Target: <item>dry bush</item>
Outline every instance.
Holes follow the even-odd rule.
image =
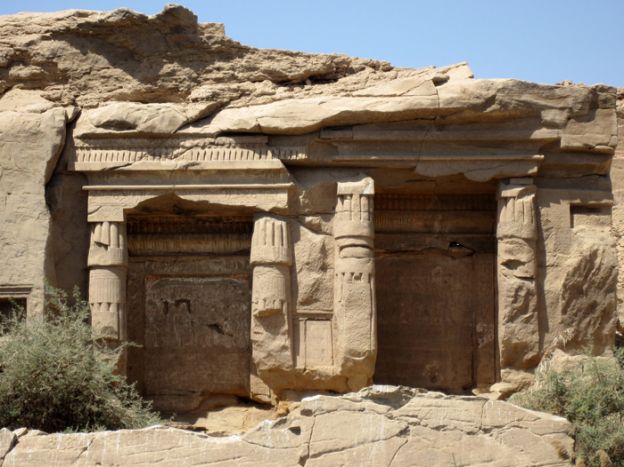
[[[48,432],[132,428],[143,427],[158,421],[149,404],[141,399],[134,387],[114,372],[116,350],[110,350],[92,341],[88,306],[75,291],[72,298],[59,290],[49,289],[45,315],[19,319],[19,313],[3,323],[0,342],[0,425],[11,428],[24,427],[35,428]]]
[[[576,452],[577,462],[590,466],[599,466],[604,465],[606,454],[614,466],[624,466],[624,348],[616,352],[618,364],[606,359],[587,357],[583,363],[568,369],[556,371],[545,364],[536,374],[536,382],[530,389],[512,396],[510,401],[530,409],[548,412],[565,417],[572,422],[576,430]]]

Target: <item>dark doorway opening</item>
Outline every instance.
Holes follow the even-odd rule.
[[[253,217],[233,214],[219,216],[202,214],[148,214],[130,215],[127,220],[129,261],[128,290],[128,338],[140,346],[128,350],[128,377],[137,383],[141,394],[154,401],[155,408],[166,413],[182,413],[193,409],[212,398],[226,396],[248,397],[251,353],[250,328],[251,278],[249,255],[253,225]]]
[[[376,383],[405,385],[462,393],[476,387],[489,385],[496,381],[495,231],[496,217],[496,200],[493,194],[382,194],[375,196],[377,322],[378,326],[378,354],[374,379]]]

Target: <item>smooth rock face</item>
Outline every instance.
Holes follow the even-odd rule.
[[[469,465],[515,466],[532,465],[569,465],[573,447],[572,427],[565,419],[520,408],[504,402],[467,397],[456,397],[392,386],[375,386],[341,397],[315,396],[303,400],[298,407],[284,418],[264,422],[254,429],[240,436],[216,437],[170,428],[156,427],[142,430],[92,433],[22,436],[6,457],[3,466],[68,465],[94,466],[133,465],[215,465],[345,465],[380,466],[393,465],[440,466]]]
[[[2,428],[0,431],[0,466],[5,457],[15,445],[17,442],[18,435],[11,431],[6,428]]]
[[[51,217],[46,204],[45,186],[50,180],[65,139],[66,111],[43,99],[35,93],[13,92],[0,98],[0,204],[0,249],[4,264],[0,270],[0,297],[27,298],[26,308],[35,309],[42,308],[44,277],[54,278],[54,272],[48,248],[48,241]]]

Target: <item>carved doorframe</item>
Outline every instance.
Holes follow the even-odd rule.
[[[259,238],[255,231],[264,231],[259,226],[271,222],[282,222],[269,212],[287,209],[288,191],[292,183],[283,183],[217,184],[176,186],[108,185],[89,185],[82,188],[88,192],[88,222],[91,230],[88,262],[89,274],[88,300],[90,304],[93,336],[112,347],[118,347],[127,341],[126,292],[128,260],[126,218],[128,212],[136,208],[142,203],[164,195],[175,195],[180,199],[236,208],[248,205],[251,198],[255,200],[255,207],[261,214],[256,217],[253,237],[259,246]],[[288,261],[284,262],[279,258],[269,258],[271,247],[263,257],[259,252],[261,248],[256,247],[255,261],[252,256],[253,269],[280,269],[280,264],[289,267]],[[266,302],[266,294],[283,297],[283,291],[278,282],[270,281],[276,290],[257,289],[251,303]],[[125,356],[121,357],[118,366],[120,373],[126,374]],[[288,250],[290,237],[286,235],[283,249]],[[283,301],[291,301],[288,293]]]

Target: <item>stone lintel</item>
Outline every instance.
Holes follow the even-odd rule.
[[[88,222],[114,221],[123,222],[125,218],[124,211],[134,208],[142,202],[167,194],[173,194],[185,200],[217,204],[223,206],[255,208],[262,211],[285,210],[288,206],[288,193],[292,183],[258,184],[231,184],[157,185],[92,185],[82,188],[89,192],[88,201]]]

